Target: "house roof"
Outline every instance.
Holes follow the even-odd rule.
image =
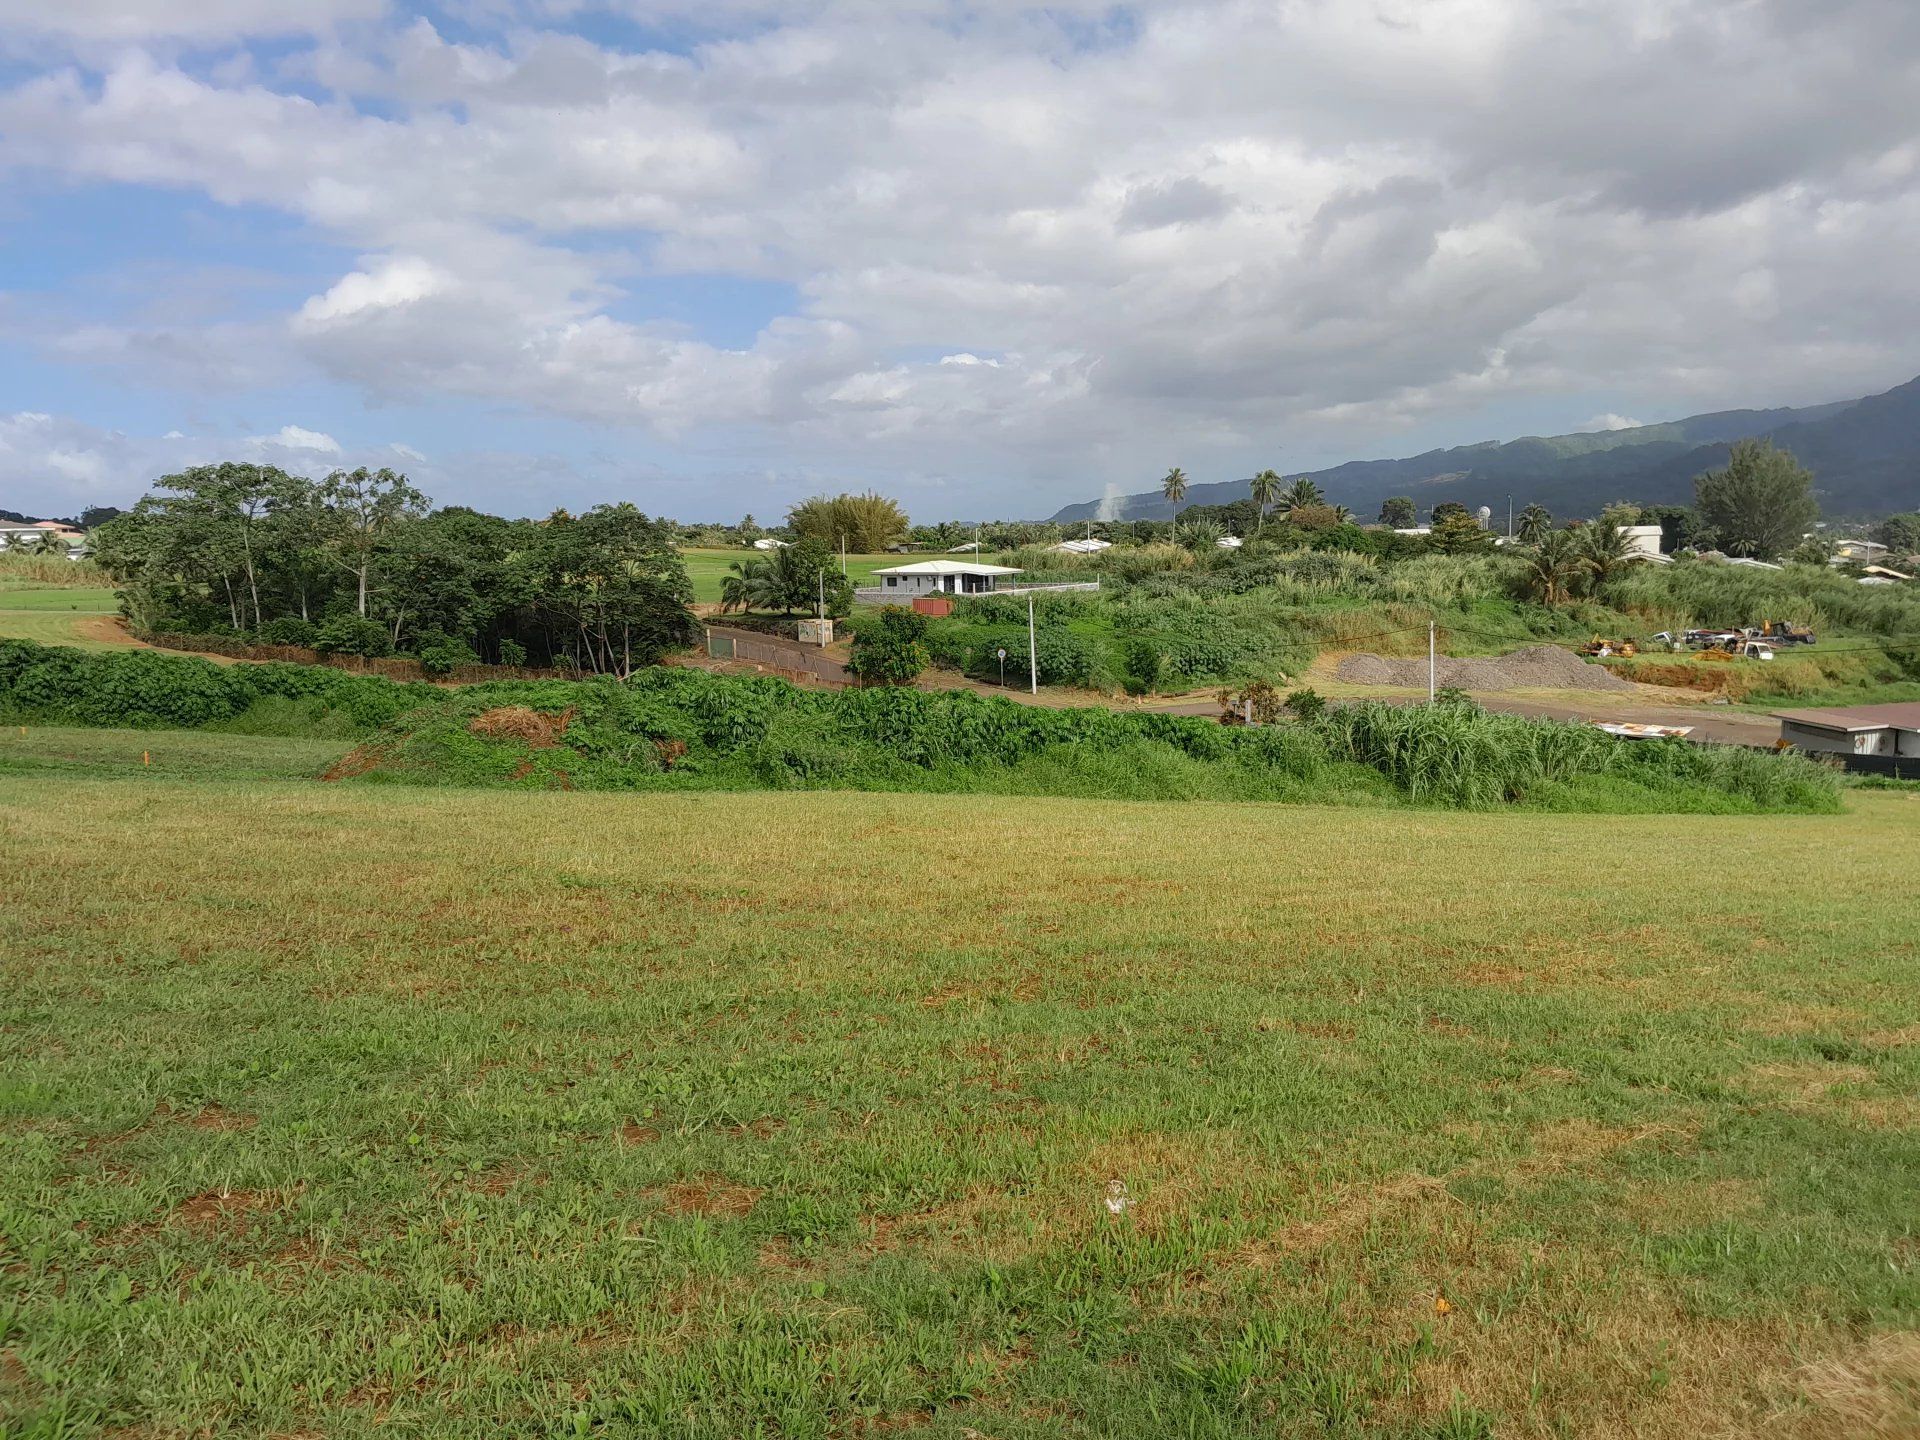
[[[1773,713],[1774,718],[1811,727],[1855,732],[1892,728],[1920,730],[1920,702],[1898,702],[1884,704],[1781,711]]]
[[[906,576],[921,575],[952,575],[1001,576],[1021,573],[1019,568],[943,559],[934,559],[905,565],[876,569],[873,574]]]

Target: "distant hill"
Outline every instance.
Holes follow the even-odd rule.
[[[1372,519],[1387,496],[1412,495],[1423,515],[1443,500],[1504,511],[1509,492],[1517,508],[1536,501],[1562,517],[1596,514],[1607,502],[1624,499],[1652,503],[1690,503],[1695,475],[1725,464],[1731,441],[1767,435],[1812,469],[1823,512],[1836,518],[1920,509],[1920,377],[1881,395],[1809,407],[1715,412],[1662,424],[1607,431],[1474,444],[1429,452],[1408,459],[1355,461],[1308,474],[1334,503],[1345,504],[1361,519]],[[1157,490],[1119,498],[1113,519],[1165,519],[1173,512]],[[1191,485],[1185,504],[1220,504],[1248,497],[1246,479]],[[1064,523],[1100,518],[1100,500],[1065,506],[1052,519]]]

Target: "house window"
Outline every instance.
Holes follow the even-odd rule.
[[[897,586],[898,580],[898,576],[889,576],[886,583],[889,588]]]

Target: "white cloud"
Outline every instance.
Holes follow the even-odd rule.
[[[1580,432],[1604,432],[1640,428],[1646,422],[1615,413],[1607,412],[1593,417],[1575,428]]]
[[[256,443],[265,448],[272,448],[334,454],[340,453],[342,447],[334,438],[324,433],[288,424],[273,436],[257,437]]]
[[[376,261],[369,270],[355,271],[342,278],[324,293],[310,298],[302,305],[298,319],[312,327],[371,311],[386,310],[423,300],[446,289],[447,278],[426,260],[408,255]]]
[[[288,58],[195,71],[156,44],[82,56],[0,93],[0,161],[86,181],[164,185],[287,214],[354,256],[271,324],[88,319],[50,343],[67,356],[226,389],[307,365],[381,403],[456,395],[588,422],[644,425],[696,457],[757,452],[824,468],[940,460],[957,472],[999,476],[1023,504],[1050,466],[1071,473],[1069,500],[1097,479],[1308,447],[1392,448],[1389,437],[1523,396],[1600,393],[1667,412],[1829,398],[1905,378],[1920,312],[1920,275],[1906,258],[1920,221],[1920,116],[1910,102],[1920,7],[1838,0],[1812,11],[1773,0],[1728,7],[1711,0],[1289,0],[1033,6],[1006,0],[625,0],[621,13],[705,35],[688,53],[618,51],[559,31],[573,0],[473,6],[456,42],[422,21],[362,26],[373,0],[278,8],[257,0],[113,6],[95,0],[61,24],[80,37],[135,9],[141,35],[238,34],[270,22],[324,37]],[[648,315],[625,290],[693,273],[790,284],[798,299],[746,341]],[[3,25],[47,8],[0,0]]]
[[[0,34],[10,31],[88,41],[124,42],[165,37],[223,41],[243,36],[274,36],[323,32],[342,22],[373,19],[386,12],[386,0],[0,0]]]

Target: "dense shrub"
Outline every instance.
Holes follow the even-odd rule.
[[[926,668],[930,658],[925,639],[928,628],[928,618],[908,608],[889,606],[882,609],[875,624],[856,631],[847,668],[865,682],[893,685],[909,684]]]
[[[340,654],[377,658],[393,654],[392,638],[387,628],[379,622],[366,617],[349,614],[332,617],[321,624],[313,642],[314,648],[324,654]]]
[[[1827,810],[1838,802],[1835,772],[1800,757],[1679,743],[1617,741],[1587,726],[1480,713],[1468,707],[1344,706],[1289,725],[1224,726],[1209,718],[1091,708],[1034,708],[997,696],[891,688],[809,693],[767,677],[726,678],[678,668],[649,668],[626,680],[493,682],[449,692],[311,665],[225,665],[149,652],[90,653],[0,641],[0,710],[14,715],[95,725],[205,727],[284,733],[365,733],[388,726],[374,778],[450,783],[606,788],[863,788],[1235,799],[1406,798],[1420,803],[1480,807],[1514,803],[1577,809]],[[519,727],[490,725],[480,718],[501,709],[557,718],[533,746]]]
[[[266,644],[315,648],[319,633],[319,627],[309,620],[298,616],[286,616],[269,621],[257,632],[259,641]]]
[[[429,675],[444,676],[459,668],[480,663],[477,654],[464,641],[436,635],[418,648],[417,658],[423,670]]]
[[[353,732],[373,731],[436,694],[432,687],[343,672],[327,667],[275,663],[220,666],[209,661],[145,651],[85,652],[18,641],[0,641],[0,705],[14,715],[98,726],[196,728],[235,721],[264,698],[318,701],[317,715],[337,716]]]

